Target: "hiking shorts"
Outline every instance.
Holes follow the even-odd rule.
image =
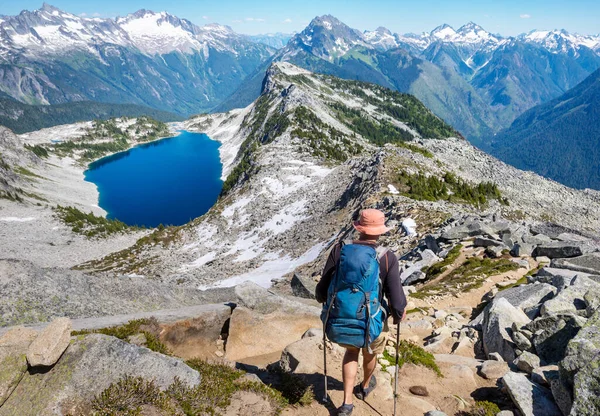
[[[374,354],[379,355],[377,354],[382,354],[385,348],[387,339],[388,338],[389,328],[387,321],[385,319],[381,334],[369,345]],[[348,349],[355,349],[357,348],[352,346],[343,344],[338,344],[342,347]],[[361,348],[363,355],[368,353],[368,348]]]

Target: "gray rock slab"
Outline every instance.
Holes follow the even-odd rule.
[[[551,391],[544,387],[532,382],[522,373],[508,372],[502,379],[503,384],[506,388],[513,402],[524,416],[563,416],[553,399]]]
[[[583,254],[580,244],[572,242],[552,242],[539,245],[535,248],[532,254],[534,257],[543,256],[547,257],[551,259],[560,258],[568,258],[580,256]]]
[[[546,283],[551,284],[557,288],[557,289],[561,290],[571,285],[571,283],[576,276],[582,275],[588,278],[589,274],[571,270],[558,268],[548,267],[544,267],[538,271],[536,276],[535,281],[542,283]]]
[[[476,247],[499,247],[504,245],[505,244],[501,241],[483,237],[476,237],[474,240],[473,245]]]
[[[510,254],[514,257],[527,256],[531,256],[534,250],[534,246],[533,245],[522,242],[518,242],[513,245],[513,246],[510,252]]]
[[[533,334],[532,342],[535,348],[536,353],[540,358],[543,365],[556,364],[564,358],[568,343],[580,330],[586,323],[586,319],[574,314],[560,314],[538,318],[524,327]]]
[[[530,230],[533,235],[543,234],[551,238],[556,239],[561,233],[567,233],[582,234],[567,227],[552,223],[548,222],[544,223],[539,223],[531,226]]]
[[[536,284],[530,284],[522,285],[500,291],[496,295],[493,302],[496,302],[500,299],[505,299],[512,305],[519,308],[524,311],[530,308],[534,307],[551,299],[556,295],[557,289],[552,285],[544,283],[540,283]],[[535,311],[531,314],[535,316]]]
[[[424,238],[424,242],[427,248],[437,255],[441,250],[441,249],[435,237],[434,237],[430,234],[429,234]]]
[[[574,257],[566,259],[557,259],[552,261],[552,267],[577,271],[587,273],[594,275],[600,275],[600,253],[588,253],[590,254],[585,254],[578,257]]]
[[[540,358],[534,354],[527,351],[523,351],[512,363],[520,370],[530,374],[532,373],[534,369],[540,367]]]
[[[486,235],[495,234],[494,230],[482,222],[480,221],[472,220],[465,223],[461,225],[454,227],[444,231],[441,236],[441,239],[446,241],[461,240],[470,237],[480,235]]]
[[[561,313],[576,313],[587,314],[587,304],[585,300],[585,295],[590,291],[597,293],[600,298],[600,284],[590,278],[582,276],[577,276],[571,281],[571,285],[561,290],[559,294],[552,299],[543,304],[540,311],[543,316],[554,315]]]
[[[236,299],[236,303],[260,314],[268,314],[277,311],[287,314],[301,313],[312,314],[316,316],[320,316],[321,308],[315,306],[311,306],[298,301],[281,296],[275,294],[253,282],[247,281],[235,287],[234,291]]]
[[[515,307],[504,297],[494,301],[489,309],[486,309],[482,330],[484,351],[488,357],[490,353],[497,352],[502,356],[505,361],[511,362],[516,358],[515,349],[515,345],[512,339],[512,328],[513,324],[523,326],[531,321],[523,311]]]
[[[176,377],[186,384],[192,386],[197,385],[200,381],[200,374],[178,359],[162,355],[143,348],[132,345],[113,337],[97,334],[76,337],[56,364],[49,371],[26,373],[9,398],[0,409],[0,416],[17,415],[36,415],[77,414],[82,410],[82,406],[125,375],[152,380],[163,389],[171,385]]]
[[[298,297],[310,299],[315,299],[316,282],[311,278],[298,273],[294,273],[291,282],[292,293]]]
[[[534,369],[531,374],[531,380],[536,383],[542,385],[546,386],[550,386],[550,380],[553,378],[558,378],[559,374],[559,369],[558,365],[551,365],[545,366],[538,367]]]

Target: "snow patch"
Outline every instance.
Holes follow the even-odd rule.
[[[1,219],[0,217],[0,221],[9,222],[28,222],[33,221],[37,218],[33,217],[27,217],[23,218],[15,217],[2,217]]]

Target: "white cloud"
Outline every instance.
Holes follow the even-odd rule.
[[[207,16],[202,16],[202,19],[207,20],[209,20],[209,17]]]
[[[252,22],[265,22],[265,19],[261,18],[246,17],[245,20],[245,21]]]
[[[87,15],[87,13],[83,12],[84,13],[80,13],[79,16],[82,17],[86,17]]]
[[[234,23],[242,23],[242,20],[237,19],[235,20],[231,21]]]
[[[527,14],[522,14],[521,13],[520,18],[524,19],[528,19],[531,18],[531,15]]]
[[[292,23],[292,19],[290,18],[286,18],[286,19],[281,22],[283,23]]]

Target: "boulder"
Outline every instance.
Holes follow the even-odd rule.
[[[513,328],[512,338],[516,345],[519,350],[524,351],[528,350],[532,348],[532,344],[529,338],[526,337],[522,332],[518,331],[514,331],[514,329]]]
[[[534,250],[534,246],[523,242],[519,242],[514,244],[510,252],[510,253],[513,257],[530,256],[531,256]]]
[[[294,273],[291,282],[291,287],[293,295],[298,297],[310,299],[315,299],[316,283],[313,279],[298,273]]]
[[[292,307],[288,305],[284,308],[268,313],[260,313],[245,307],[238,306],[232,312],[227,341],[225,357],[230,360],[235,361],[250,357],[282,351],[288,345],[301,338],[304,333],[311,328],[318,327],[322,324],[318,315],[300,307],[294,312],[288,308]]]
[[[483,377],[489,380],[494,380],[502,378],[509,370],[508,364],[503,361],[488,360],[483,362],[479,370],[479,374]]]
[[[590,278],[582,276],[577,276],[572,280],[571,285],[561,290],[557,296],[543,304],[540,311],[543,316],[559,314],[560,313],[578,313],[587,314],[587,305],[585,300],[585,296],[590,290],[596,293],[600,296],[600,284]]]
[[[425,235],[424,242],[427,248],[437,255],[441,250],[441,249],[435,238],[430,234],[426,236]]]
[[[426,387],[424,386],[417,385],[415,386],[411,386],[409,389],[410,393],[411,393],[418,396],[427,397],[429,396],[429,393]]]
[[[112,384],[127,375],[152,380],[164,390],[177,378],[192,387],[200,382],[200,374],[188,366],[181,360],[153,352],[145,348],[135,346],[113,337],[97,334],[85,336],[74,337],[72,342],[56,364],[47,371],[38,371],[26,373],[12,394],[0,409],[0,416],[17,415],[34,415],[41,416],[77,414],[85,414],[89,402]]]
[[[426,274],[422,270],[417,267],[413,266],[402,272],[401,275],[402,285],[414,285],[421,281],[424,281],[426,278]]]
[[[550,365],[534,368],[531,374],[531,380],[536,383],[542,385],[546,386],[550,386],[550,380],[558,377],[559,373],[559,367],[556,365]]]
[[[447,416],[447,414],[441,411],[436,410],[432,410],[425,413],[424,416]]]
[[[556,287],[559,291],[571,285],[571,283],[576,276],[581,275],[590,276],[587,274],[583,273],[566,269],[555,268],[551,267],[544,267],[538,271],[536,276],[534,280],[537,282],[550,284]]]
[[[448,241],[462,240],[469,237],[481,235],[488,235],[495,234],[492,229],[481,222],[476,220],[466,222],[462,225],[451,228],[443,232],[441,236],[441,240]]]
[[[72,328],[72,321],[68,318],[57,318],[42,330],[34,341],[30,345],[27,351],[27,361],[31,367],[42,366],[50,366],[55,364],[69,345]]]
[[[532,373],[534,369],[540,367],[540,358],[534,354],[527,351],[523,351],[522,354],[517,357],[512,363],[520,370],[530,374]]]
[[[506,298],[500,298],[492,303],[491,307],[485,311],[484,321],[482,325],[483,345],[486,356],[494,352],[498,352],[506,362],[512,362],[516,357],[515,350],[515,345],[511,337],[513,324],[524,325],[531,321],[523,311],[515,307]]]
[[[485,253],[485,254],[491,258],[500,258],[505,250],[509,250],[509,247],[503,244],[502,245],[496,246],[491,246],[486,248]]]
[[[594,275],[600,275],[600,253],[590,253],[588,254],[580,255],[579,257],[575,257],[566,259],[556,259],[552,261],[552,267],[577,271],[587,273]]]
[[[5,402],[19,382],[27,370],[26,352],[30,344],[37,336],[37,332],[32,329],[21,327],[17,327],[10,330],[0,338],[0,407]]]
[[[226,330],[232,312],[230,306],[223,304],[210,304],[196,306],[186,315],[181,309],[181,315],[173,314],[173,318],[166,316],[157,316],[161,326],[160,339],[174,355],[184,359],[211,357],[215,350],[215,343]]]
[[[504,245],[505,244],[501,241],[496,240],[488,238],[480,237],[476,237],[473,242],[473,246],[478,247],[500,247]]]
[[[323,372],[323,340],[317,337],[309,337],[294,342],[287,346],[283,349],[279,363],[279,367],[286,372],[292,372],[298,374],[314,374]]]
[[[543,234],[539,234],[534,236],[526,234],[522,236],[523,243],[524,242],[531,245],[539,245],[552,242],[551,238]]]
[[[533,319],[539,311],[540,306],[539,305],[554,297],[558,291],[554,286],[544,283],[540,283],[538,284],[531,284],[521,285],[498,292],[494,300],[495,303],[500,299],[505,299],[512,305],[526,312],[530,319]]]
[[[262,287],[253,282],[247,281],[235,287],[234,293],[236,298],[236,305],[242,306],[260,314],[269,314],[275,312],[286,314],[294,314],[299,313],[319,316],[321,311],[321,307],[310,306],[296,300],[277,295]]]
[[[514,403],[520,411],[523,416],[563,416],[560,410],[554,402],[551,391],[544,387],[532,382],[522,373],[509,372],[502,378],[502,382]]]
[[[532,254],[534,257],[543,256],[547,257],[551,259],[562,258],[567,258],[580,256],[583,254],[581,249],[580,244],[572,242],[552,242],[539,245],[535,248]]]
[[[573,406],[571,414],[578,415],[595,415],[600,414],[600,402],[598,398],[600,394],[600,311],[596,311],[576,335],[568,344],[564,360],[559,363],[561,382],[573,391]]]
[[[323,337],[323,330],[320,328],[310,328],[302,335],[302,339],[306,338],[315,337],[322,339]]]
[[[532,342],[535,348],[536,354],[540,357],[542,364],[546,365],[551,364],[556,364],[564,358],[566,349],[569,342],[579,331],[585,324],[585,318],[572,314],[558,314],[539,318],[526,325],[525,329],[533,333]]]

